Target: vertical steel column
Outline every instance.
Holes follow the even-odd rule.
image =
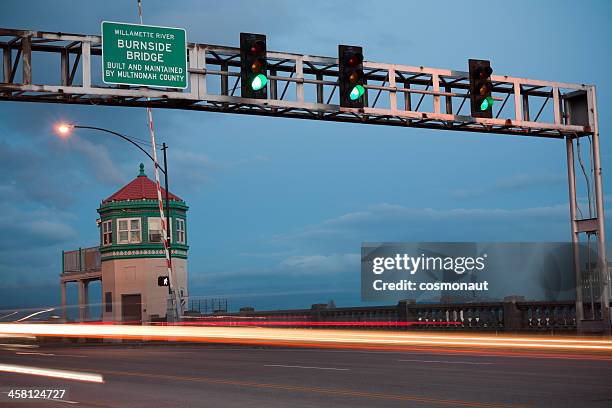
[[[67,321],[66,299],[66,282],[63,282],[60,284],[61,288],[61,303],[62,321],[65,322]]]
[[[89,318],[89,281],[83,281],[83,296],[84,316],[84,320],[88,320]]]
[[[270,88],[269,86],[270,92],[269,99],[277,100],[278,96],[278,80],[273,78],[270,78]],[[276,77],[277,73],[278,72],[274,69],[270,69],[269,73],[271,77]],[[273,108],[273,112],[278,112],[278,108]]]
[[[316,91],[317,103],[322,104],[324,103],[324,87],[323,83],[317,83],[316,87]],[[323,76],[320,72],[317,72],[316,77],[317,81],[323,81],[324,77]],[[317,114],[321,119],[324,115],[324,112],[318,112]]]
[[[605,239],[604,211],[603,200],[602,175],[599,140],[598,116],[596,100],[596,93],[595,86],[591,86],[589,94],[591,99],[590,104],[592,108],[593,132],[592,139],[593,161],[596,208],[596,212],[598,228],[598,268],[600,272],[601,282],[601,305],[602,319],[604,323],[604,330],[610,333],[610,304],[609,281],[609,273],[607,263]]]
[[[6,83],[12,82],[10,80],[12,69],[12,53],[10,45],[6,45],[8,46],[3,47],[3,82]]]
[[[81,46],[82,56],[82,86],[86,89],[91,87],[91,44],[88,42],[83,42]]]
[[[303,61],[302,57],[297,57],[295,60],[295,69],[296,77],[299,81],[296,82],[296,98],[297,102],[304,103],[304,84]]]
[[[221,75],[220,79],[221,81],[220,87],[221,92],[221,96],[222,95],[228,96],[228,84],[229,76],[227,75]],[[221,66],[221,71],[225,72],[229,72],[229,67],[227,62],[223,62],[220,66]]]
[[[78,295],[79,315],[79,321],[82,322],[84,321],[84,309],[83,302],[84,288],[84,284],[83,280],[78,280]]]
[[[529,94],[525,93],[522,95],[523,111],[523,120],[526,121],[530,121],[530,117],[529,102],[528,95]]]
[[[190,92],[194,97],[199,98],[200,84],[200,75],[192,72],[193,73],[189,73]],[[194,47],[188,46],[188,57],[189,69],[198,69],[198,45],[192,46]]]
[[[69,84],[69,53],[67,48],[64,48],[61,52],[61,63],[60,68],[61,82],[62,86],[68,86]]]
[[[409,92],[404,92],[404,110],[409,111],[413,110],[412,109],[411,102],[411,93]],[[409,89],[411,88],[410,82],[405,80],[404,84],[404,88]]]
[[[197,63],[197,67],[205,72],[206,68],[206,48],[202,49],[199,45],[196,48]],[[206,96],[207,92],[207,76],[204,72],[203,74],[197,74],[199,78],[198,89],[198,93],[200,98],[202,99]]]
[[[445,97],[446,107],[446,113],[449,114],[453,114],[452,99],[452,97],[451,96],[447,96]],[[452,91],[452,90],[451,86],[446,85],[445,88],[445,92],[449,93],[449,95]]]
[[[582,322],[584,319],[583,296],[582,285],[582,277],[579,254],[579,233],[576,219],[577,213],[576,190],[573,139],[570,137],[566,137],[567,163],[568,177],[569,193],[570,215],[571,228],[575,275],[576,279],[576,323],[579,334],[582,327]]]
[[[433,87],[433,91],[437,94],[434,94],[433,101],[434,109],[434,113],[439,114],[440,112],[440,95],[436,93],[440,93],[440,82],[439,75],[437,74],[432,74],[431,78]]]
[[[394,68],[389,68],[388,73],[389,87],[393,89],[389,91],[389,106],[391,110],[396,111],[397,111],[397,94],[395,88],[396,90],[396,72]]]
[[[317,99],[317,103],[322,104],[324,103],[324,87],[322,83],[317,83],[316,90]],[[319,81],[323,81],[323,76],[320,72],[316,74],[316,79]]]
[[[22,84],[26,85],[30,85],[32,82],[31,52],[31,44],[32,36],[24,36],[21,41],[22,53]]]
[[[516,121],[522,121],[523,119],[522,111],[521,98],[521,86],[518,82],[514,82],[513,86],[514,90],[515,115],[515,117]]]

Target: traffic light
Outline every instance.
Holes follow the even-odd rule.
[[[339,45],[339,82],[340,106],[344,107],[361,108],[365,107],[365,90],[364,83],[363,60],[362,47],[355,46]]]
[[[266,36],[260,34],[240,33],[241,82],[241,97],[250,98],[267,99],[267,65]]]
[[[169,280],[168,276],[159,276],[158,279],[158,286],[169,286]]]
[[[492,110],[493,104],[491,75],[493,71],[488,60],[481,60],[469,59],[469,66],[470,95],[471,107],[471,116],[481,118],[492,118]]]

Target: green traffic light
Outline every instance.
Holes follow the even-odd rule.
[[[480,108],[481,111],[485,111],[491,108],[492,108],[494,102],[492,97],[488,96],[490,97],[486,97],[481,103]]]
[[[251,88],[255,91],[257,91],[265,87],[267,83],[267,77],[263,74],[259,74],[255,76],[251,82]]]
[[[355,100],[359,99],[365,92],[365,88],[361,85],[356,85],[351,91],[349,95],[349,98],[354,101]]]

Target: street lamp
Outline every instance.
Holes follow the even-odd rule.
[[[107,129],[98,127],[79,125],[71,123],[61,122],[54,125],[54,130],[58,136],[64,139],[69,138],[74,129],[88,129],[107,133],[118,137],[130,143],[143,152],[146,156],[150,158],[154,165],[156,167],[164,173],[165,196],[165,214],[167,229],[167,238],[170,266],[172,265],[172,256],[170,244],[171,240],[170,236],[171,230],[167,220],[169,220],[169,196],[167,162],[167,156],[166,151],[168,147],[165,142],[162,143],[163,159],[163,169],[155,160],[143,147],[130,138],[117,132]],[[170,285],[168,285],[169,294],[172,294],[172,290]]]
[[[72,130],[72,128],[70,124],[64,123],[59,123],[54,126],[56,132],[60,137],[65,138],[69,137]]]

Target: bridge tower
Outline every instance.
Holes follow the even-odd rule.
[[[138,176],[116,192],[102,201],[100,206],[97,210],[99,214],[101,275],[102,279],[102,315],[104,321],[123,322],[145,322],[166,317],[168,287],[158,285],[159,277],[167,277],[167,271],[156,186],[155,182],[147,177],[141,162]],[[187,301],[187,222],[186,215],[188,208],[184,200],[169,192],[169,205],[170,211],[168,223],[171,233],[171,245],[173,276],[173,288],[179,291],[179,296]]]

